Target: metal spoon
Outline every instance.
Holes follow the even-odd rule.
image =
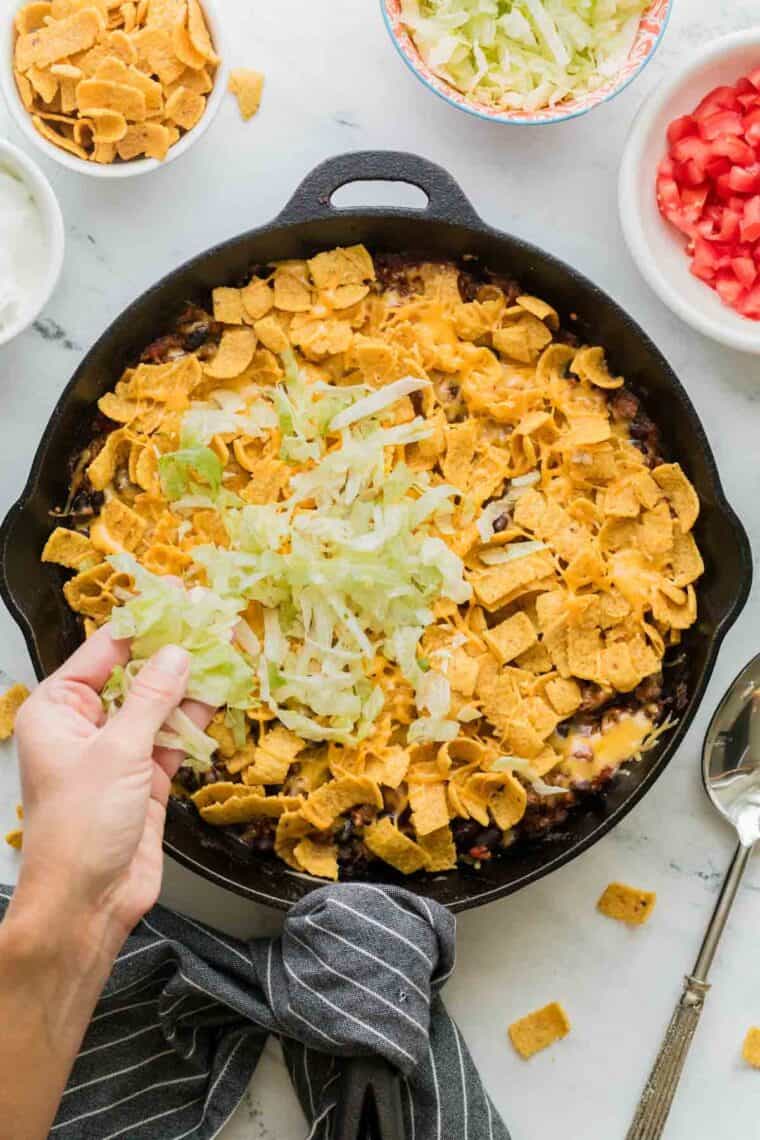
[[[715,712],[706,734],[702,755],[702,774],[706,790],[713,804],[736,830],[739,842],[691,974],[686,976],[683,990],[642,1095],[626,1140],[657,1140],[662,1136],[690,1045],[699,1021],[705,997],[710,988],[707,978],[723,931],[754,847],[760,836],[760,658],[759,654],[745,667],[732,684]]]

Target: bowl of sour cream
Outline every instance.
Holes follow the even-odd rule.
[[[65,243],[62,213],[57,199],[48,181],[38,166],[18,148],[5,140],[0,139],[0,346],[6,344],[31,324],[47,304],[56,286],[62,269]]]

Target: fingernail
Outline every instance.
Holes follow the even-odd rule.
[[[189,655],[186,650],[174,645],[169,645],[162,648],[156,655],[154,659],[154,665],[161,671],[171,675],[180,676],[186,672],[189,662]]]

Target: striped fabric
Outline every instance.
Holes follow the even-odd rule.
[[[329,1140],[332,1112],[345,1056],[379,1054],[402,1073],[406,1136],[411,1140],[510,1140],[487,1095],[458,1029],[446,1012],[438,992],[454,969],[455,920],[444,908],[400,888],[347,884],[319,889],[290,909],[281,938],[241,942],[157,906],[138,926],[121,952],[92,1020],[49,1137],[55,1140],[211,1140],[239,1104],[270,1032],[281,1037],[288,1069],[310,1126],[309,1140]],[[6,907],[11,888],[0,888],[0,916]]]

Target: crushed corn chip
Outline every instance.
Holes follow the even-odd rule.
[[[606,887],[598,902],[597,906],[600,912],[608,917],[633,925],[641,925],[647,922],[650,917],[656,902],[656,893],[640,890],[618,882],[613,882]]]
[[[742,1052],[742,1057],[751,1067],[760,1069],[760,1028],[755,1027],[751,1027],[747,1032],[744,1040]]]
[[[46,543],[41,556],[42,561],[53,563],[72,569],[86,569],[90,565],[94,565],[101,560],[90,539],[82,534],[58,526],[52,533]]]
[[[389,817],[385,817],[365,830],[364,841],[371,852],[404,874],[411,874],[428,866],[429,859],[424,849],[399,830]]]
[[[338,877],[337,847],[331,843],[319,843],[306,836],[295,847],[293,853],[296,859],[306,873],[322,878],[335,881]]]
[[[570,1030],[570,1023],[566,1013],[559,1003],[554,1002],[510,1024],[508,1032],[512,1044],[521,1057],[528,1059],[537,1052],[546,1048],[567,1035]]]
[[[14,75],[19,93],[37,131],[51,143],[85,161],[107,164],[117,161],[128,162],[141,157],[163,161],[184,132],[192,130],[205,113],[208,94],[213,90],[218,62],[202,6],[197,0],[165,0],[163,6],[143,0],[55,0],[27,4],[15,16]]]
[[[0,696],[0,741],[4,741],[10,738],[13,732],[17,713],[22,704],[29,696],[29,690],[22,684],[18,683],[13,685]]]
[[[242,117],[247,121],[253,117],[259,109],[262,96],[264,81],[264,75],[258,71],[247,69],[238,69],[231,72],[229,84],[231,92],[236,96]]]
[[[217,354],[210,363],[203,367],[206,375],[215,379],[232,379],[241,375],[252,361],[256,345],[256,333],[248,328],[243,327],[224,330]]]

